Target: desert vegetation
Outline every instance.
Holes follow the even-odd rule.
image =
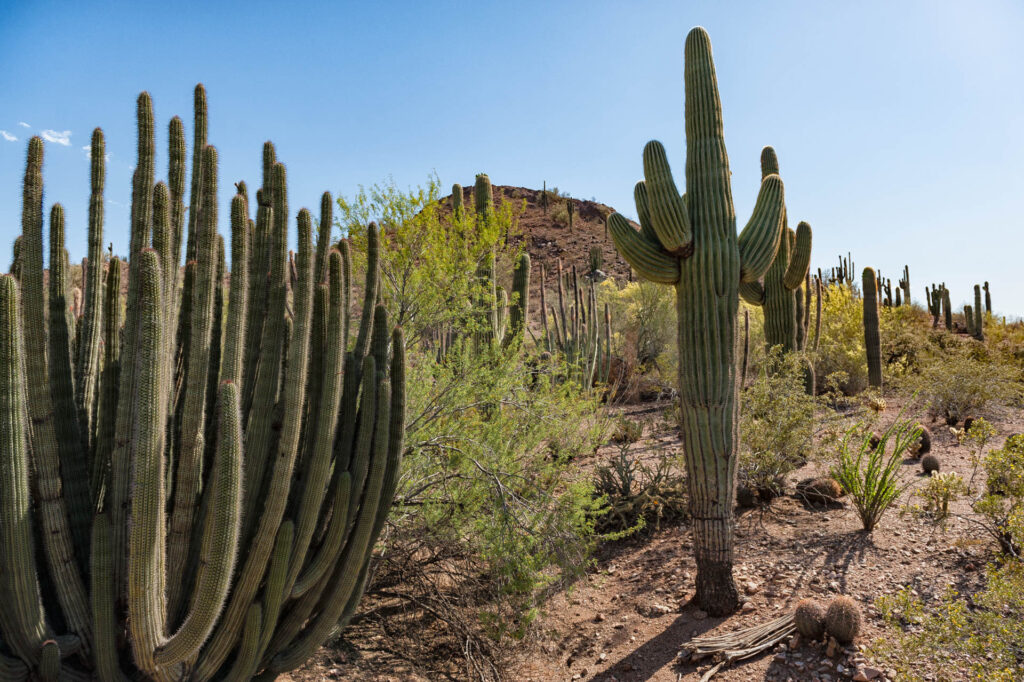
[[[219,153],[210,142],[205,88],[195,87],[190,167],[182,119],[167,122],[167,179],[157,180],[153,102],[139,94],[129,250],[123,259],[106,249],[104,131],[92,133],[87,258],[70,263],[62,204],[44,205],[44,142],[28,141],[19,233],[0,297],[0,680],[499,679],[817,679],[1020,680],[1024,523],[1024,325],[994,316],[989,282],[972,287],[972,304],[954,312],[946,284],[925,286],[924,304],[915,301],[909,263],[895,283],[870,266],[857,270],[851,253],[816,269],[812,226],[790,214],[777,149],[762,149],[760,188],[749,220],[738,230],[710,36],[696,27],[685,40],[685,174],[671,171],[667,147],[653,140],[642,149],[643,179],[634,186],[636,222],[609,208],[558,192],[494,185],[485,172],[445,193],[436,174],[410,190],[385,180],[347,196],[321,195],[318,214],[289,208],[287,172],[272,143],[263,143],[260,188],[237,181],[226,220],[218,217]]]

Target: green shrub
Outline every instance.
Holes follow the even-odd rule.
[[[942,352],[935,353],[922,363],[920,373],[912,383],[919,396],[934,414],[959,421],[970,414],[982,410],[991,404],[1006,404],[1014,400],[1018,394],[1016,383],[1020,374],[1015,368],[999,361],[998,356],[986,357],[981,349],[959,346]]]
[[[970,597],[960,595],[950,586],[936,604],[928,606],[907,587],[896,594],[880,597],[876,604],[891,631],[873,643],[868,652],[872,659],[897,671],[897,679],[911,682],[964,680],[968,679],[1004,682],[1019,680],[1024,676],[1024,627],[1024,563],[1011,559],[1001,566],[988,568],[984,589]]]
[[[450,350],[443,363],[436,362],[432,353],[416,353],[409,362],[407,453],[385,554],[391,559],[379,579],[382,584],[396,577],[387,570],[399,571],[402,581],[426,583],[439,594],[430,608],[447,612],[456,603],[461,610],[446,617],[461,621],[467,608],[476,610],[485,633],[496,641],[507,635],[521,636],[534,615],[542,588],[584,570],[594,541],[593,526],[598,506],[592,482],[569,463],[580,454],[594,452],[604,426],[595,419],[597,400],[585,398],[577,386],[533,374],[514,350],[475,353],[469,341]]]
[[[648,527],[660,528],[661,521],[674,521],[686,515],[687,499],[685,489],[685,478],[679,471],[678,454],[659,452],[652,464],[644,464],[636,452],[631,452],[629,443],[623,443],[619,447],[617,454],[596,469],[596,492],[602,496],[603,505],[596,517],[596,529],[610,540],[619,539]]]
[[[821,334],[815,362],[816,373],[821,378],[841,372],[845,374],[846,379],[840,388],[848,395],[859,393],[867,386],[867,370],[861,300],[850,287],[833,284],[823,288]]]
[[[901,481],[900,470],[904,454],[919,435],[917,428],[909,421],[899,419],[882,434],[877,448],[871,445],[871,433],[866,433],[862,425],[855,425],[840,442],[839,457],[831,472],[833,476],[851,497],[858,511],[865,531],[871,532],[887,509],[898,499],[907,485]],[[893,442],[892,453],[886,456],[889,441]]]
[[[625,359],[658,371],[666,381],[675,381],[675,373],[678,366],[675,319],[675,294],[671,287],[667,287],[644,280],[635,281],[627,284],[620,289],[612,279],[607,279],[598,286],[599,302],[608,302],[614,325],[613,353]]]
[[[760,372],[741,394],[740,427],[741,445],[737,469],[737,478],[740,485],[760,493],[763,498],[771,498],[781,493],[784,478],[788,473],[806,462],[813,444],[816,399],[804,391],[803,358],[799,353],[783,354],[780,348],[774,348],[766,357]]]
[[[967,490],[966,484],[961,476],[954,472],[941,473],[937,472],[930,475],[924,486],[915,491],[914,495],[921,498],[924,503],[923,511],[931,516],[935,522],[944,525],[950,514],[949,508],[951,503],[960,498]]]

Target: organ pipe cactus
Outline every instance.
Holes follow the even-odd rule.
[[[739,604],[733,576],[733,514],[738,434],[736,332],[740,282],[751,283],[763,277],[775,259],[782,232],[784,204],[783,185],[777,174],[763,178],[752,218],[737,237],[728,160],[725,149],[720,101],[709,37],[702,27],[691,30],[685,45],[685,123],[687,146],[685,198],[677,191],[662,144],[653,140],[643,149],[645,182],[638,183],[635,192],[641,228],[638,232],[617,212],[607,218],[617,248],[639,275],[652,281],[676,286],[676,297],[682,430],[697,569],[696,602],[714,616],[732,612]]]
[[[875,272],[872,268],[865,268],[862,277],[863,309],[863,321],[868,372],[869,385],[875,387],[881,387],[882,381],[881,352],[879,328],[879,307],[877,295],[877,283]]]
[[[335,629],[348,623],[365,585],[369,558],[393,499],[403,447],[405,404],[403,338],[376,303],[379,240],[375,225],[369,227],[365,293],[357,341],[346,354],[350,310],[347,261],[337,249],[314,248],[310,212],[299,211],[295,280],[289,290],[287,189],[284,166],[268,154],[259,235],[247,212],[248,194],[241,182],[231,208],[232,268],[224,334],[217,323],[224,253],[217,234],[217,152],[204,143],[190,204],[197,209],[182,236],[184,140],[173,122],[170,184],[154,183],[152,103],[145,92],[138,100],[139,158],[134,175],[127,306],[121,298],[121,261],[111,258],[104,286],[88,276],[84,325],[97,324],[104,351],[100,362],[72,373],[66,316],[63,212],[57,204],[51,214],[49,325],[43,326],[42,140],[32,138],[26,166],[20,255],[22,280],[0,275],[0,592],[6,601],[0,612],[0,679],[201,680],[270,676],[300,666]],[[176,270],[180,236],[187,237],[186,287],[179,289],[165,270]],[[76,401],[83,370],[88,373],[96,396],[91,415]],[[313,338],[313,298],[319,287],[326,328],[319,340]],[[323,354],[320,382],[307,381],[310,353]],[[250,409],[244,405],[248,367],[253,367]],[[98,242],[99,220],[90,220],[90,249]],[[265,318],[264,325],[250,326],[253,308]],[[196,107],[205,119],[205,92]]]
[[[549,327],[547,313],[543,314],[544,343],[549,352],[559,352],[565,360],[571,374],[587,392],[596,383],[607,384],[610,367],[610,312],[606,304],[603,323],[597,318],[598,306],[596,292],[593,282],[584,290],[574,266],[570,272],[564,272],[560,258],[557,265],[557,307],[551,304],[550,311],[553,324]],[[545,284],[545,270],[541,268],[541,305],[546,305]],[[567,291],[570,299],[567,306],[566,301]]]

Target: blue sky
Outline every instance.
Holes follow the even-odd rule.
[[[1024,315],[1024,279],[1019,277],[1024,179],[1024,4],[1011,0],[955,1],[776,2],[383,2],[281,3],[15,2],[0,0],[0,268],[10,262],[9,245],[20,228],[21,180],[27,137],[50,130],[45,163],[46,201],[65,203],[72,260],[84,256],[89,165],[83,148],[97,124],[106,130],[108,160],[106,235],[120,253],[126,250],[136,94],[146,88],[153,96],[158,125],[158,169],[166,173],[166,129],[171,115],[182,115],[191,140],[191,94],[195,82],[206,84],[210,105],[210,141],[219,148],[223,230],[234,180],[258,185],[261,143],[271,138],[289,169],[291,208],[317,207],[322,190],[346,194],[391,175],[401,187],[419,184],[434,170],[446,186],[486,171],[496,183],[539,187],[544,180],[580,198],[596,198],[633,216],[632,186],[641,175],[641,146],[652,137],[665,142],[681,184],[684,158],[682,56],[685,34],[694,24],[707,27],[714,46],[738,219],[743,224],[757,195],[759,150],[767,143],[777,148],[791,220],[808,220],[815,230],[814,265],[830,266],[838,253],[853,252],[857,266],[874,265],[893,277],[909,263],[914,297],[922,300],[925,283],[946,280],[955,306],[972,298],[972,284],[990,279],[997,312]]]

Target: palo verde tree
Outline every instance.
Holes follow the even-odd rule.
[[[644,180],[636,186],[635,197],[642,230],[636,232],[618,212],[607,219],[617,248],[638,274],[648,280],[676,286],[676,296],[682,429],[697,568],[696,599],[701,608],[716,616],[733,612],[739,603],[733,576],[733,510],[738,438],[736,332],[740,282],[753,282],[764,276],[775,257],[781,236],[784,199],[782,180],[775,173],[764,177],[751,219],[738,237],[723,130],[721,107],[708,33],[700,26],[689,33],[685,47],[685,128],[687,145],[686,196],[677,191],[662,143],[653,140],[644,147]]]

